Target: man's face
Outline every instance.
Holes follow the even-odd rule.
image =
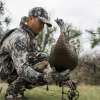
[[[39,17],[35,17],[31,16],[29,18],[28,24],[32,30],[33,32],[38,33],[42,31],[44,27],[44,23],[37,18]]]

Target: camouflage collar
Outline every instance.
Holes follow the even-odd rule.
[[[33,32],[30,27],[24,24],[23,25],[21,28],[29,34],[30,38],[35,38],[36,37],[36,33]]]

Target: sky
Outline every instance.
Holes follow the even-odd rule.
[[[21,17],[26,15],[26,16],[28,15],[28,11],[32,8],[38,6],[44,7],[48,12],[51,18],[51,22],[54,23],[54,19],[59,18],[63,18],[66,22],[71,23],[75,26],[79,27],[83,32],[86,29],[94,29],[98,26],[100,25],[100,0],[5,0],[6,6],[6,7],[9,11],[10,15],[12,18],[12,20],[11,27],[15,27],[19,25],[20,19]],[[86,48],[89,48],[89,44],[87,43],[88,41],[88,35],[86,34],[87,35],[83,35],[83,42],[85,42],[88,44],[86,45],[85,43]]]

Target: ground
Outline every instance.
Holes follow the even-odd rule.
[[[46,91],[46,86],[40,87],[35,88],[31,90],[27,90],[25,93],[25,94],[29,99],[30,100],[61,100],[61,88],[57,87],[59,86],[52,85],[49,87],[49,91]],[[79,92],[80,92],[80,96],[78,100],[100,100],[100,86],[94,86],[86,85],[88,86],[84,85],[80,85],[78,88]],[[0,100],[4,100],[4,96],[5,90],[7,86],[5,85],[2,87],[4,88],[0,95]],[[68,100],[67,98],[66,100]],[[66,89],[65,90],[66,92]],[[66,99],[66,96],[65,97]]]

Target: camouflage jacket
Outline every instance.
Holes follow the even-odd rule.
[[[15,68],[16,70],[16,71],[18,75],[18,76],[23,78],[27,81],[33,83],[35,82],[40,74],[40,73],[33,69],[32,63],[28,62],[33,60],[34,63],[35,57],[37,54],[35,39],[34,40],[35,36],[35,35],[28,26],[24,26],[26,27],[22,27],[18,29],[17,29],[4,40],[3,43],[0,48],[0,76],[2,75],[3,77],[3,74],[7,76],[11,74],[14,70]]]

